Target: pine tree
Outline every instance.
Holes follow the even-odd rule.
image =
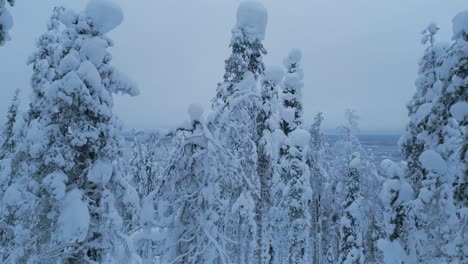
[[[120,24],[122,13],[118,7],[106,1],[90,1],[84,12],[77,14],[72,11],[54,10],[52,30],[38,41],[39,52],[30,61],[34,65],[33,86],[33,101],[26,121],[24,141],[16,160],[18,164],[19,184],[28,184],[24,194],[35,197],[20,208],[32,210],[27,218],[18,219],[16,224],[25,228],[24,235],[15,237],[17,243],[23,251],[19,260],[38,262],[66,262],[75,259],[98,262],[127,261],[131,258],[130,248],[124,235],[125,212],[139,206],[138,200],[121,174],[115,162],[120,155],[120,127],[116,118],[112,113],[112,93],[136,94],[138,90],[110,65],[111,55],[105,50],[113,44],[104,34]],[[61,47],[45,56],[39,54],[55,46]],[[63,24],[64,29],[57,35],[57,17]],[[97,16],[101,12],[105,12],[114,19],[107,20]],[[25,235],[35,238],[24,241]]]
[[[188,127],[179,129],[179,133],[183,133],[184,140],[173,156],[165,172],[158,200],[159,215],[161,215],[160,224],[164,228],[166,235],[165,246],[163,250],[162,262],[169,263],[227,263],[227,255],[225,251],[225,240],[222,236],[222,232],[225,210],[220,191],[221,180],[225,166],[229,166],[229,158],[227,154],[213,137],[202,119],[202,109],[197,105],[193,105],[188,109],[192,121]]]
[[[6,3],[7,1],[12,8],[15,4],[15,0],[10,0],[4,1],[6,0],[0,0],[0,46],[3,46],[6,42],[10,40],[9,31],[13,25],[13,20],[10,13],[7,8]]]
[[[7,120],[3,127],[1,137],[0,135],[1,140],[0,151],[0,160],[3,160],[9,153],[13,153],[16,147],[16,140],[15,136],[14,127],[16,122],[19,109],[20,100],[19,96],[20,90],[16,88],[12,102],[8,109],[7,116]]]
[[[421,42],[428,45],[422,58],[419,63],[418,77],[415,83],[417,89],[415,94],[408,105],[408,114],[411,118],[406,131],[400,140],[400,148],[403,155],[407,161],[412,183],[418,190],[424,175],[423,169],[419,161],[419,157],[422,153],[429,143],[421,139],[421,135],[423,135],[428,128],[425,121],[431,110],[431,105],[441,91],[443,83],[437,80],[436,71],[439,57],[443,55],[444,51],[444,47],[435,42],[435,35],[439,29],[436,24],[432,23],[422,31],[423,38]]]
[[[334,149],[335,158],[332,165],[334,169],[332,173],[333,180],[337,181],[335,189],[336,208],[338,209],[337,216],[337,230],[339,233],[339,242],[337,250],[339,254],[337,262],[341,263],[364,263],[364,253],[362,232],[363,230],[360,220],[363,216],[360,209],[362,203],[361,186],[361,178],[360,169],[362,164],[361,155],[364,152],[357,137],[353,134],[358,130],[358,125],[357,121],[360,117],[352,110],[347,110],[345,114],[346,124],[340,127],[341,137],[335,144]]]
[[[310,184],[313,196],[310,208],[311,222],[311,229],[313,254],[313,263],[322,263],[322,256],[324,256],[326,252],[324,240],[326,239],[329,229],[325,227],[325,223],[327,220],[324,216],[324,210],[323,197],[325,189],[328,183],[328,167],[326,157],[326,142],[323,134],[321,130],[321,126],[323,119],[322,113],[320,111],[315,117],[313,122],[309,129],[309,132],[311,136],[309,143],[309,151],[307,159],[307,163],[310,168]]]
[[[284,65],[287,71],[283,85],[282,97],[283,101],[283,108],[281,114],[280,128],[286,137],[280,151],[279,161],[281,181],[284,189],[278,202],[278,206],[285,212],[285,224],[283,232],[279,233],[277,239],[279,240],[286,239],[287,251],[282,256],[279,254],[276,261],[294,263],[302,263],[310,261],[311,256],[310,247],[310,219],[309,208],[312,197],[310,183],[310,169],[306,162],[306,158],[308,154],[308,145],[310,138],[309,132],[302,129],[302,95],[301,91],[303,84],[302,82],[303,74],[300,66],[301,52],[294,49],[285,60]],[[286,259],[277,259],[287,257]]]
[[[259,141],[257,150],[258,154],[257,173],[260,180],[261,191],[260,189],[261,203],[257,208],[257,224],[260,234],[258,243],[260,247],[260,263],[270,263],[275,255],[274,248],[278,248],[273,244],[276,236],[274,230],[278,227],[278,223],[274,220],[280,216],[275,212],[270,212],[270,209],[273,205],[273,197],[270,196],[276,191],[272,191],[274,175],[278,175],[279,168],[278,163],[280,143],[285,136],[279,128],[280,101],[279,96],[279,85],[284,75],[283,70],[279,67],[268,67],[262,80],[261,91],[262,104],[257,117],[257,130]]]
[[[385,160],[381,162],[381,167],[386,178],[381,194],[381,198],[385,208],[383,221],[385,226],[386,234],[386,238],[378,241],[378,245],[383,254],[383,262],[387,264],[400,262],[404,264],[408,263],[416,263],[417,259],[416,252],[418,240],[416,237],[417,232],[414,220],[413,212],[411,208],[411,202],[413,198],[413,190],[407,179],[408,173],[405,163],[399,164],[389,160]]]
[[[232,31],[232,37],[230,45],[232,52],[230,56],[225,62],[225,72],[223,82],[218,84],[217,92],[216,96],[213,100],[213,109],[221,109],[223,105],[228,103],[230,97],[237,89],[236,85],[243,79],[246,72],[252,73],[256,79],[263,74],[265,67],[262,58],[267,53],[262,43],[264,38],[267,20],[267,11],[260,2],[254,1],[245,1],[240,3],[237,13],[237,21],[235,26]],[[251,17],[257,17],[253,21]]]

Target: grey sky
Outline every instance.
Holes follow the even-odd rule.
[[[300,48],[303,52],[303,64],[305,72],[304,102],[305,118],[310,121],[318,110],[324,112],[326,129],[333,129],[342,122],[344,108],[355,108],[361,116],[361,127],[362,131],[401,132],[407,120],[405,105],[413,93],[418,60],[424,50],[420,43],[420,32],[429,22],[436,21],[441,29],[438,39],[449,40],[451,35],[451,19],[457,13],[468,8],[467,0],[394,0],[388,1],[356,0],[351,1],[325,0],[264,1],[269,13],[268,27],[264,44],[269,53],[265,59],[267,65],[280,64],[291,48]],[[172,126],[186,119],[186,107],[193,102],[199,102],[208,109],[211,98],[215,95],[216,83],[222,79],[224,61],[229,53],[230,31],[235,22],[235,13],[239,1],[229,0],[173,0],[169,1],[147,0],[116,0],[125,11],[125,19],[122,25],[109,34],[116,43],[111,51],[114,58],[113,63],[139,84],[141,95],[135,98],[117,96],[115,110],[126,127],[151,128]],[[54,5],[62,5],[80,10],[86,4],[85,0],[19,0],[16,7],[11,10],[15,20],[15,25],[11,33],[13,41],[0,48],[0,79],[2,83],[0,98],[0,122],[4,122],[5,113],[15,88],[22,88],[25,102],[30,95],[29,80],[32,70],[24,63],[34,49],[35,39],[45,31],[45,25]]]

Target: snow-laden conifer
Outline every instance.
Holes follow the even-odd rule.
[[[10,40],[9,31],[12,28],[13,24],[13,19],[11,15],[11,14],[7,8],[7,1],[10,6],[14,6],[15,2],[15,0],[0,0],[0,46],[3,46],[6,42]]]

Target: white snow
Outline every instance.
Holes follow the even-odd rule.
[[[111,162],[109,161],[101,160],[97,160],[92,166],[89,171],[87,176],[90,181],[97,184],[101,184],[105,185],[110,179],[112,175],[113,171],[113,166]]]
[[[93,63],[96,67],[100,67],[102,64],[104,59],[107,54],[106,50],[108,46],[108,42],[103,39],[98,37],[93,37],[95,38],[86,39],[81,47],[80,51],[80,55],[83,61],[88,60]]]
[[[301,61],[302,56],[302,52],[300,50],[296,49],[292,49],[288,55],[289,56],[284,59],[283,63],[286,68],[290,68],[292,65],[297,63]]]
[[[464,101],[462,102],[458,102],[451,106],[450,111],[451,114],[457,121],[462,122],[468,115],[468,103]]]
[[[395,241],[391,242],[386,240],[380,239],[377,243],[378,247],[383,253],[384,259],[384,263],[387,264],[393,264],[410,263],[407,255],[405,251],[398,241]]]
[[[99,28],[101,33],[106,33],[112,30],[118,26],[122,23],[124,17],[122,9],[116,4],[110,1],[104,0],[90,0],[85,8],[85,12],[93,21]]]
[[[454,17],[452,21],[453,25],[453,29],[454,37],[457,37],[461,35],[462,34],[468,34],[468,10],[466,10],[461,12]]]
[[[63,202],[61,211],[60,215],[58,219],[59,232],[59,240],[65,242],[81,242],[86,238],[89,226],[90,221],[90,217],[87,205],[82,201],[82,190],[74,189],[68,192]]]
[[[73,25],[77,20],[77,14],[72,10],[68,9],[61,13],[59,20],[64,24],[64,25],[68,27]]]
[[[13,19],[9,11],[5,8],[3,8],[0,13],[0,24],[3,25],[3,30],[6,31],[10,30],[13,26]]]
[[[61,200],[65,195],[66,187],[65,183],[68,181],[68,177],[61,171],[55,171],[45,177],[42,182],[45,186],[47,190],[52,196],[53,198],[57,200]]]
[[[277,84],[278,83],[282,80],[284,76],[284,72],[283,68],[276,66],[270,66],[266,68],[264,76],[264,80],[269,82]]]
[[[80,61],[78,55],[76,51],[72,52],[71,52],[64,57],[60,62],[58,69],[58,70],[61,74],[65,74],[72,70],[76,70],[80,65]]]
[[[416,123],[419,123],[426,117],[431,113],[432,108],[432,104],[430,103],[425,103],[421,105],[420,105],[417,110],[414,116]]]
[[[86,61],[81,64],[79,69],[77,71],[78,76],[90,86],[95,89],[100,89],[101,87],[101,78],[99,73],[95,66],[90,62]]]
[[[244,30],[248,37],[254,40],[262,40],[264,39],[268,16],[266,8],[258,1],[245,1],[240,3],[237,12],[237,22],[236,27]]]
[[[293,146],[303,147],[304,146],[308,145],[310,138],[311,137],[309,132],[303,129],[296,129],[289,134],[290,142]]]
[[[22,202],[21,192],[19,191],[15,185],[9,186],[6,190],[2,199],[2,202],[6,204],[6,205],[13,206],[17,205]]]
[[[202,106],[201,105],[197,103],[192,103],[188,108],[188,113],[192,122],[197,121],[201,121],[202,116],[204,111]]]
[[[446,171],[447,167],[447,164],[445,160],[436,152],[432,150],[426,150],[420,155],[419,160],[421,162],[422,166],[428,170],[433,171],[438,173],[442,173]]]

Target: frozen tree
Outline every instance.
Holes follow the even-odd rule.
[[[261,263],[268,263],[273,260],[273,256],[275,255],[273,242],[275,241],[276,232],[274,230],[278,227],[278,223],[274,220],[280,217],[274,209],[270,213],[270,209],[273,205],[272,193],[277,193],[271,189],[278,187],[272,185],[273,175],[278,175],[278,163],[279,151],[284,135],[279,128],[280,101],[279,96],[279,85],[284,75],[283,70],[279,67],[268,67],[263,78],[261,88],[261,106],[257,118],[257,130],[259,141],[257,150],[258,154],[257,173],[260,180],[261,191],[260,189],[261,203],[257,208],[257,224],[260,234],[258,238],[258,244],[260,247],[260,253]]]
[[[421,42],[428,45],[423,56],[420,60],[419,64],[418,77],[415,83],[417,89],[415,94],[407,106],[409,114],[411,118],[407,126],[407,130],[400,140],[400,148],[408,163],[408,167],[411,178],[412,184],[418,188],[422,179],[424,174],[423,169],[419,161],[419,157],[428,143],[420,138],[428,128],[425,123],[431,110],[431,104],[437,97],[440,94],[443,84],[442,82],[437,80],[436,71],[438,60],[444,53],[444,45],[435,42],[435,35],[439,29],[436,24],[432,23],[422,31],[423,36]]]
[[[280,125],[283,132],[287,135],[296,128],[300,128],[303,121],[302,118],[303,110],[302,101],[303,71],[301,67],[301,61],[302,55],[299,50],[292,50],[284,61],[284,65],[286,69],[286,74],[282,87],[283,89],[281,98],[282,97],[284,109],[282,111]]]
[[[312,189],[312,201],[310,206],[311,224],[310,222],[312,240],[311,240],[313,251],[313,263],[321,263],[323,262],[322,258],[325,254],[326,251],[324,247],[327,243],[323,243],[327,236],[326,232],[330,229],[325,227],[328,221],[324,215],[325,213],[322,198],[323,200],[324,191],[328,183],[328,169],[326,157],[326,142],[323,134],[321,130],[321,126],[323,119],[322,113],[320,111],[315,117],[313,122],[309,129],[309,132],[311,136],[309,143],[309,150],[307,158],[307,163],[310,168],[310,185]]]
[[[132,153],[130,162],[129,164],[132,177],[132,183],[139,195],[141,200],[155,190],[159,175],[159,170],[155,155],[157,150],[156,145],[157,140],[156,135],[151,135],[147,138],[142,131],[137,132],[133,129],[132,134],[133,140],[131,146]]]
[[[1,139],[0,144],[1,142],[0,149],[0,160],[2,160],[6,157],[8,153],[13,153],[16,147],[17,138],[15,135],[14,127],[17,120],[18,110],[19,112],[20,97],[19,99],[20,90],[16,88],[12,102],[8,109],[7,114],[7,120],[2,129],[0,139]]]
[[[413,198],[413,190],[410,184],[406,178],[408,174],[405,164],[401,163],[399,164],[389,160],[385,160],[381,162],[381,168],[386,178],[381,194],[381,198],[385,208],[383,221],[385,228],[386,238],[378,241],[379,248],[383,253],[383,261],[387,264],[404,263],[402,264],[417,263],[416,251],[418,239],[416,238],[417,232],[411,207],[411,202]]]
[[[260,2],[252,0],[248,0],[240,3],[237,12],[237,21],[235,26],[232,31],[232,36],[230,45],[232,52],[230,56],[225,62],[225,72],[223,82],[218,84],[217,92],[216,96],[213,100],[213,109],[222,108],[224,104],[228,103],[228,98],[237,90],[236,84],[240,82],[244,77],[246,72],[252,73],[256,79],[263,74],[265,68],[262,59],[266,52],[263,46],[262,42],[264,38],[267,22],[267,12],[265,8]]]
[[[15,3],[15,0],[0,0],[0,46],[4,46],[5,42],[10,40],[9,31],[12,28],[13,24],[13,20],[11,15],[7,8],[7,2],[6,4],[7,1],[9,5],[13,7]]]
[[[165,229],[163,255],[161,261],[165,263],[227,263],[227,255],[225,251],[225,240],[222,234],[223,223],[226,208],[221,196],[220,188],[224,167],[229,165],[230,160],[228,155],[210,133],[202,119],[202,108],[197,105],[192,105],[189,109],[191,121],[187,127],[179,129],[180,133],[184,133],[184,140],[171,159],[165,172],[157,203],[159,219],[159,225]]]
[[[358,130],[358,125],[357,121],[359,118],[354,110],[347,110],[345,114],[346,124],[340,127],[341,137],[334,145],[334,152],[335,158],[332,164],[334,168],[331,176],[333,181],[335,181],[335,193],[333,198],[336,202],[335,207],[338,210],[335,217],[339,239],[337,247],[328,249],[338,253],[338,257],[337,261],[340,263],[364,263],[364,253],[362,227],[361,218],[362,220],[362,214],[360,210],[363,198],[361,194],[361,178],[360,169],[362,165],[361,155],[363,151],[359,141],[354,133]]]
[[[273,242],[276,246],[274,259],[275,263],[302,263],[310,261],[311,254],[310,250],[311,246],[310,241],[310,213],[309,208],[312,197],[310,183],[310,169],[307,164],[308,146],[310,135],[308,131],[301,129],[302,125],[302,96],[301,91],[303,74],[299,64],[301,56],[299,51],[293,50],[289,55],[284,62],[287,72],[283,83],[282,100],[282,104],[280,126],[282,133],[286,136],[281,147],[278,160],[279,164],[279,177],[277,180],[273,179],[273,185],[280,181],[278,191],[272,190],[276,200],[275,205],[279,210],[284,212],[283,219],[278,220],[283,224],[279,227],[284,230],[276,231],[275,240],[280,242]]]
[[[107,50],[112,44],[106,33],[119,25],[123,17],[120,8],[106,1],[91,0],[81,14],[61,9],[55,9],[51,27],[38,43],[39,52],[30,60],[34,67],[33,86],[33,98],[26,122],[23,141],[16,159],[20,180],[8,189],[13,192],[21,187],[26,204],[9,203],[13,206],[20,206],[18,212],[29,209],[28,218],[16,213],[20,218],[16,221],[14,251],[7,261],[65,262],[77,259],[90,262],[128,261],[131,257],[131,249],[123,227],[130,211],[139,206],[136,194],[120,173],[115,161],[120,155],[120,126],[112,111],[113,102],[112,93],[137,94],[137,88],[110,65],[111,57]],[[57,31],[57,17],[63,25],[63,30]]]

